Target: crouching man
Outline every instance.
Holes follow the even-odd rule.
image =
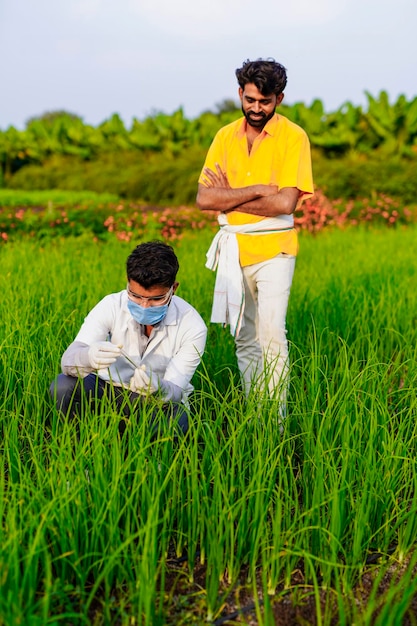
[[[105,398],[116,403],[117,408],[124,417],[129,417],[132,411],[140,411],[150,398],[158,398],[167,422],[174,420],[184,434],[188,428],[187,398],[192,391],[191,379],[200,362],[205,347],[207,328],[197,311],[189,304],[175,294],[179,284],[176,280],[179,264],[173,249],[163,242],[154,241],[139,244],[127,258],[127,287],[122,291],[105,296],[88,314],[75,339],[63,354],[61,362],[62,372],[51,385],[50,392],[59,410],[70,417],[78,413],[86,400],[95,407]],[[154,423],[151,428],[157,429],[159,425]]]

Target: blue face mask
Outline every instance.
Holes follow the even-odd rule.
[[[168,309],[169,303],[164,305],[148,307],[144,307],[130,300],[128,300],[127,304],[129,311],[136,322],[140,324],[153,326],[161,321],[166,316]]]

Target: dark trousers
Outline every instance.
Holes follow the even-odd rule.
[[[83,403],[87,402],[92,408],[98,409],[100,402],[106,399],[114,405],[121,416],[127,418],[134,412],[142,412],[144,401],[143,397],[122,387],[115,386],[92,373],[83,378],[77,378],[61,374],[51,383],[50,394],[56,403],[57,409],[67,416],[72,418],[76,415],[81,415]],[[168,402],[152,411],[150,422],[150,426],[156,435],[160,427],[161,409],[166,425],[175,424],[185,434],[188,429],[188,414],[183,404],[179,403]],[[121,431],[126,421],[121,421]]]

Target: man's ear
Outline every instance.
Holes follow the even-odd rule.
[[[179,282],[175,281],[177,282],[174,282],[173,287],[173,294],[175,293],[179,285]]]
[[[240,87],[239,86],[238,92],[239,98],[242,103],[243,100],[243,89]]]
[[[277,100],[276,104],[277,108],[281,103],[284,98],[284,94],[283,92],[281,93],[277,96]]]

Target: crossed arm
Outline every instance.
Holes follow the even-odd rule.
[[[267,217],[272,217],[285,214],[289,215],[293,213],[296,207],[300,191],[295,187],[285,187],[281,189],[274,185],[257,184],[246,187],[231,188],[226,174],[216,162],[216,172],[208,168],[203,169],[204,181],[198,185],[197,206],[202,210],[217,210],[222,212],[237,211]]]

